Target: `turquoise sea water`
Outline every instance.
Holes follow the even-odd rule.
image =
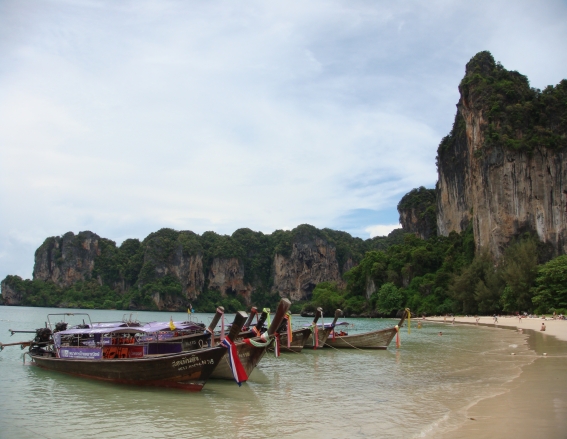
[[[395,342],[385,351],[338,350],[329,349],[317,350],[305,349],[302,354],[282,354],[280,359],[268,354],[251,376],[249,382],[239,388],[234,382],[209,380],[201,393],[108,384],[59,374],[23,364],[20,347],[7,347],[0,355],[0,438],[122,438],[126,437],[165,438],[193,437],[228,438],[262,437],[323,438],[363,437],[374,438],[428,438],[455,428],[465,421],[467,409],[480,400],[502,393],[507,383],[520,375],[521,369],[535,360],[535,352],[527,345],[527,336],[511,330],[426,323],[418,330],[416,320],[412,320],[411,335],[404,327],[401,332],[401,347],[396,349]],[[0,341],[5,343],[31,339],[25,334],[9,335],[8,329],[35,329],[43,326],[48,313],[72,312],[74,310],[16,307],[0,307]],[[394,325],[397,321],[388,319],[345,319],[353,325],[348,331],[365,331]],[[132,315],[142,322],[186,319],[187,314],[139,312]],[[122,320],[124,311],[89,311],[93,321]],[[193,314],[194,319],[208,323],[213,314]],[[293,325],[299,326],[311,320],[293,316]]]

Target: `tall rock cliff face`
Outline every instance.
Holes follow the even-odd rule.
[[[0,284],[0,286],[2,293],[0,300],[0,304],[10,306],[18,306],[23,304],[23,289],[18,288],[18,279],[14,276],[7,276]]]
[[[276,255],[274,259],[274,284],[271,291],[279,293],[280,297],[287,297],[294,301],[309,299],[317,283],[328,281],[333,281],[343,288],[344,284],[340,274],[335,248],[320,238],[315,238],[294,242],[292,251],[290,256]]]
[[[424,186],[411,191],[404,196],[398,204],[397,208],[399,215],[399,219],[404,232],[414,234],[422,239],[427,239],[436,235],[437,231],[436,214],[437,216],[435,189],[426,189]]]
[[[250,284],[245,282],[245,272],[243,264],[236,258],[223,259],[219,258],[214,258],[209,273],[209,288],[220,291],[222,295],[230,294],[243,296],[247,303],[250,303],[251,293],[255,290]]]
[[[333,281],[344,287],[341,274],[356,265],[356,259],[347,248],[351,239],[355,246],[362,246],[363,241],[342,232],[322,231],[304,224],[293,231],[277,231],[271,236],[241,228],[231,236],[221,236],[209,231],[200,236],[188,231],[179,232],[171,229],[164,229],[151,234],[142,241],[131,239],[125,241],[118,247],[114,242],[87,231],[74,235],[71,231],[62,237],[47,238],[35,255],[34,280],[55,283],[65,295],[65,290],[77,282],[87,282],[89,291],[96,291],[95,283],[104,289],[103,295],[108,295],[108,287],[114,290],[122,307],[128,306],[134,309],[153,309],[176,310],[183,309],[206,293],[217,292],[223,297],[240,297],[246,303],[251,304],[253,294],[258,290],[263,297],[268,292],[296,300],[308,299],[318,282]],[[20,303],[26,283],[19,279],[2,286],[3,299],[11,304]],[[334,237],[340,245],[340,255],[337,255],[337,244],[332,244],[326,236]]]
[[[42,245],[37,250],[35,254],[35,263],[33,273],[33,278],[45,281],[50,281],[61,287],[67,287],[78,281],[90,279],[93,271],[95,258],[100,255],[99,242],[99,236],[89,231],[85,231],[75,235],[71,232],[66,233],[63,237],[53,237],[46,239]]]
[[[512,238],[526,231],[535,232],[541,240],[552,246],[556,254],[567,253],[567,219],[566,206],[567,182],[567,81],[562,81],[556,88],[548,87],[543,93],[530,88],[527,79],[516,72],[509,72],[495,62],[489,52],[480,52],[468,63],[465,76],[459,88],[461,95],[453,128],[450,135],[443,139],[438,150],[437,218],[438,234],[446,236],[452,231],[460,232],[472,224],[477,249],[488,248],[497,258]]]

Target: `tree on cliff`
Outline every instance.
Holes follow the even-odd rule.
[[[567,313],[567,255],[563,255],[554,259],[539,267],[536,282],[536,287],[533,302],[537,307],[537,312],[547,312],[555,310],[563,313]]]

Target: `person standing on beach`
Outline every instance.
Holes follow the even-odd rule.
[[[498,323],[498,319],[496,315],[494,314],[493,316],[494,320],[494,324],[497,324]]]

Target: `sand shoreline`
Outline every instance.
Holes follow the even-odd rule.
[[[508,316],[502,316],[498,317],[498,323],[495,324],[493,316],[465,317],[456,316],[454,319],[455,324],[469,324],[476,325],[476,319],[478,318],[478,325],[497,327],[511,327],[517,329],[539,331],[543,322],[546,327],[546,334],[554,336],[558,339],[563,341],[567,341],[567,320],[534,318],[522,318],[521,320],[516,317]],[[453,317],[437,317],[426,317],[424,321],[449,324],[453,324]],[[422,320],[421,318],[415,318],[416,322]]]
[[[493,317],[479,317],[478,326],[512,330],[522,329],[523,333],[528,336],[529,349],[536,354],[535,360],[522,368],[520,375],[504,386],[504,393],[481,400],[468,409],[462,425],[458,429],[438,435],[438,439],[475,439],[492,438],[496,436],[511,437],[515,439],[553,438],[567,438],[567,342],[567,321],[533,318],[499,317],[496,325]],[[426,317],[425,322],[447,325],[453,325],[453,317],[442,317]],[[477,323],[475,317],[455,317],[454,324],[475,327]],[[546,332],[540,331],[542,321],[546,326]],[[420,317],[415,321],[423,321]]]

